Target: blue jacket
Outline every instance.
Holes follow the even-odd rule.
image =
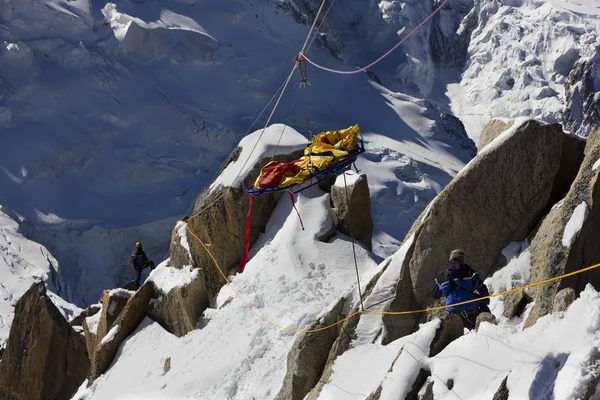
[[[469,265],[456,262],[450,262],[447,267],[447,270],[435,278],[432,289],[432,297],[437,300],[443,295],[446,299],[445,304],[450,307],[446,308],[448,312],[454,312],[478,307],[480,302],[476,302],[455,306],[450,305],[489,295],[488,289],[479,276]]]

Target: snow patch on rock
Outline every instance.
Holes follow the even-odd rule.
[[[296,130],[288,126],[281,124],[274,124],[264,129],[258,130],[248,135],[241,140],[238,146],[241,147],[241,151],[237,159],[228,164],[222,172],[212,184],[211,188],[215,188],[221,185],[229,187],[239,187],[243,181],[259,161],[268,158],[278,155],[289,154],[306,148],[308,144],[306,138]]]
[[[102,338],[101,344],[106,344],[114,340],[114,339],[119,331],[119,325],[114,325],[116,326],[113,326],[103,339]]]
[[[197,278],[199,273],[199,269],[193,269],[192,266],[185,266],[180,269],[178,268],[168,267],[166,262],[161,264],[151,272],[146,282],[153,282],[157,289],[166,294],[176,287],[183,287],[187,285]]]
[[[562,242],[563,246],[570,248],[576,240],[577,236],[582,228],[584,223],[589,215],[589,210],[588,205],[584,202],[583,202],[577,206],[574,211],[566,225],[563,235]]]

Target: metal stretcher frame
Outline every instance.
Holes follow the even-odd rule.
[[[330,166],[322,170],[309,175],[303,182],[285,187],[261,188],[256,188],[253,186],[247,189],[246,188],[246,193],[252,196],[256,197],[266,193],[272,193],[284,191],[288,191],[294,194],[298,193],[324,181],[332,176],[336,176],[346,170],[351,168],[352,165],[356,160],[359,155],[365,152],[364,144],[362,139],[358,139],[358,150]]]

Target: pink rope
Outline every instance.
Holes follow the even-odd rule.
[[[400,46],[440,11],[450,0],[445,0],[443,3],[405,37],[398,43],[387,52],[379,58],[370,64],[366,66],[356,70],[350,71],[346,71],[331,69],[320,65],[312,61],[306,57],[306,54],[300,53],[299,57],[302,57],[313,66],[326,71],[339,74],[348,75],[359,73],[365,71],[373,66],[378,63],[389,55],[394,51]]]

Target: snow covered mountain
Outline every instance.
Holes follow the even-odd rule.
[[[58,263],[46,248],[25,238],[20,232],[19,223],[9,214],[7,210],[0,206],[0,274],[2,278],[0,282],[0,348],[4,349],[14,315],[14,307],[16,302],[31,285],[35,280],[43,280],[47,285],[50,297],[61,312],[68,318],[80,310],[68,302],[71,298],[70,290],[61,277]]]
[[[3,0],[0,7],[0,202],[5,208],[0,217],[5,242],[0,248],[5,264],[2,283],[0,346],[6,339],[15,301],[37,276],[45,280],[52,292],[80,306],[96,303],[102,290],[122,285],[133,277],[127,257],[137,239],[143,241],[148,254],[159,263],[169,247],[174,222],[189,211],[199,192],[209,184],[241,137],[264,126],[268,112],[251,124],[284,81],[321,2],[314,0],[205,0],[123,1]],[[356,165],[368,178],[374,223],[373,252],[358,248],[361,281],[368,282],[385,270],[387,275],[377,281],[379,300],[395,286],[406,249],[399,246],[415,220],[473,157],[483,126],[492,118],[534,117],[546,122],[562,122],[564,129],[584,137],[600,122],[599,5],[593,0],[452,0],[394,54],[364,73],[351,76],[332,75],[309,66],[306,104],[296,74],[272,119],[305,134],[359,123],[367,149]],[[593,383],[595,341],[597,292],[589,287],[565,314],[544,316],[537,325],[523,332],[526,315],[486,328],[434,358],[421,348],[412,354],[406,344],[428,347],[440,321],[429,322],[417,332],[386,345],[374,341],[382,325],[364,317],[352,349],[337,359],[331,381],[320,388],[319,398],[365,398],[378,389],[380,398],[391,398],[412,388],[402,386],[427,363],[432,398],[452,398],[458,391],[475,399],[494,396],[502,381],[515,398],[546,398],[549,392],[532,388],[530,378],[553,381],[555,398],[585,397],[574,385]],[[286,374],[284,365],[299,336],[265,326],[225,287],[213,301],[196,330],[179,339],[148,318],[122,346],[112,367],[89,388],[83,385],[76,399],[111,399],[152,396],[225,399],[276,398]],[[281,199],[255,247],[247,271],[232,280],[250,306],[265,317],[291,329],[302,329],[323,318],[342,297],[344,314],[357,304],[350,240],[340,233],[326,244],[317,239],[322,230],[333,224],[328,196],[316,188],[299,196],[298,203],[308,229],[301,233],[290,203]],[[326,2],[327,17],[308,55],[319,63],[346,71],[370,63],[426,18],[442,1],[378,1]],[[529,365],[503,374],[491,373],[477,382],[455,373],[455,357],[496,357],[508,347],[512,351],[506,362]],[[403,360],[391,371],[400,349],[419,360]],[[569,353],[584,366],[578,369],[564,363]],[[53,296],[69,316],[77,308]],[[486,368],[473,361],[472,374],[483,374]],[[167,266],[166,261],[153,275],[158,282]],[[567,345],[555,344],[567,334],[575,339]],[[452,376],[460,382],[454,392],[448,383]],[[502,303],[495,302],[492,311],[501,315]],[[362,379],[352,379],[358,363]],[[534,351],[527,345],[541,336]],[[591,317],[575,328],[582,315]],[[519,357],[527,349],[532,359]]]
[[[160,259],[168,247],[168,229],[186,210],[283,81],[308,29],[295,21],[282,2],[263,1],[253,3],[230,1],[141,3],[128,1],[113,3],[10,0],[3,2],[1,38],[4,42],[0,56],[2,122],[0,202],[26,220],[26,235],[48,247],[62,263],[64,280],[72,287],[74,300],[82,304],[96,301],[101,289],[127,282],[133,275],[126,258],[134,242],[141,239],[154,258]],[[391,251],[384,249],[402,237],[413,219],[474,153],[458,123],[440,113],[437,106],[421,99],[401,94],[377,84],[365,74],[349,79],[310,71],[309,98],[311,130],[361,124],[370,153],[361,166],[367,171],[384,166],[389,172],[385,180],[372,180],[376,202],[383,205],[377,215],[381,254]],[[332,58],[329,49],[318,40],[311,50],[314,57],[339,65],[362,63],[397,39],[396,28],[405,20],[414,25],[430,10],[428,6],[402,18],[389,18],[389,11],[348,4],[332,8],[327,21],[341,34],[348,50],[357,47],[356,55],[344,55],[345,63]],[[290,114],[298,81],[296,76],[273,119],[305,130],[305,113],[301,95]],[[391,219],[385,215],[385,204],[399,196],[403,205]],[[375,70],[383,82],[386,69],[405,58],[400,51],[395,59]],[[359,19],[360,32],[348,28],[349,11]],[[449,130],[470,152],[458,148]]]

